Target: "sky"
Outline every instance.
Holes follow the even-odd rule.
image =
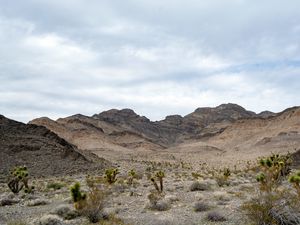
[[[113,108],[131,108],[137,113],[153,120],[163,119],[167,115],[176,114],[185,115],[192,112],[199,107],[212,107],[225,103],[236,103],[250,110],[257,112],[267,110],[278,112],[292,106],[299,105],[300,85],[300,0],[280,0],[162,0],[16,0],[12,1],[0,0],[0,114],[15,120],[26,122],[35,118],[45,116],[55,119],[79,113],[86,115],[91,115]]]

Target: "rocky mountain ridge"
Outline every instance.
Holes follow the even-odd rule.
[[[162,150],[177,146],[186,142],[205,141],[220,134],[237,121],[244,119],[258,119],[267,120],[278,115],[278,114],[266,111],[259,114],[247,110],[236,104],[229,103],[214,107],[210,107],[198,108],[193,112],[185,116],[175,115],[171,115],[160,121],[151,121],[147,118],[139,115],[130,109],[120,109],[122,110],[113,109],[96,114],[90,117],[79,114],[64,118],[54,121],[48,118],[39,118],[32,121],[30,123],[44,126],[51,130],[75,145],[82,149],[94,151],[99,151],[111,149],[120,152],[128,150]]]

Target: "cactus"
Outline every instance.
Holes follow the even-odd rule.
[[[117,177],[116,179],[117,174],[119,174],[119,170],[116,168],[110,168],[112,169],[107,169],[105,172],[105,178],[108,183],[111,184],[115,183],[117,181]]]
[[[25,186],[24,191],[26,193],[30,193],[34,190],[34,186],[30,186],[28,185],[29,177],[29,173],[26,166],[21,166],[19,167],[15,167],[12,171],[11,173],[12,177],[8,183],[8,186],[12,192],[16,194],[19,193]]]
[[[71,194],[74,204],[75,209],[78,209],[76,210],[83,208],[84,203],[86,199],[86,194],[81,192],[80,187],[80,183],[78,182],[76,183],[70,188]]]

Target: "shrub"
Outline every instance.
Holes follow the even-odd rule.
[[[191,174],[194,179],[197,180],[201,177],[202,177],[202,175],[198,173],[194,172],[191,173]]]
[[[289,182],[293,184],[293,185],[296,190],[299,197],[300,199],[300,171],[297,171],[296,173],[289,177]]]
[[[170,207],[170,203],[164,200],[164,195],[158,192],[154,191],[149,194],[148,197],[150,203],[149,208],[152,210],[165,211],[169,209]]]
[[[64,187],[64,184],[56,182],[52,183],[47,184],[47,189],[59,190]]]
[[[106,195],[103,191],[95,187],[90,189],[90,191],[86,194],[81,192],[80,189],[80,183],[76,183],[71,189],[71,193],[75,208],[80,214],[88,218],[90,222],[95,223],[97,223],[101,218],[102,220],[102,214],[101,212],[103,208]]]
[[[222,172],[222,169],[219,174],[215,177],[218,185],[219,187],[228,186],[229,184],[228,178],[231,176],[231,172],[229,168],[225,168]]]
[[[278,187],[284,177],[289,174],[290,170],[291,170],[290,167],[292,163],[291,157],[289,154],[284,156],[278,155],[273,154],[272,156],[265,158],[260,159],[259,162],[260,170],[261,172],[257,175],[256,179],[260,184],[260,188],[262,191],[266,191],[268,192],[272,191]]]
[[[118,173],[119,175],[119,170],[116,168],[109,168],[111,169],[107,169],[105,172],[105,178],[108,183],[111,184],[115,183],[117,180],[116,176],[117,176]]]
[[[24,186],[24,191],[25,193],[29,193],[33,192],[34,188],[34,186],[29,186],[28,182],[29,180],[29,173],[26,166],[19,166],[21,167],[16,167],[12,170],[11,175],[12,177],[9,179],[8,186],[12,192],[16,194],[20,192],[23,188]]]
[[[7,225],[26,225],[29,224],[25,222],[20,220],[21,221],[18,220],[16,221],[11,221],[7,222]]]
[[[73,209],[68,205],[60,205],[54,209],[54,210],[50,213],[55,214],[61,217],[66,220],[70,220],[75,218],[79,216],[79,213]]]
[[[165,173],[162,171],[158,171],[155,175],[155,177],[153,177],[150,179],[155,188],[156,191],[160,193],[164,192],[163,191],[164,186],[163,185],[163,178],[165,177]],[[159,187],[156,181],[157,178],[159,181],[160,186]]]
[[[194,206],[194,208],[193,206],[195,212],[200,212],[207,211],[211,208],[210,205],[206,204],[208,203],[202,202],[196,202]]]
[[[73,185],[75,186],[72,186],[70,190],[71,190],[71,196],[73,200],[75,209],[77,209],[78,210],[83,208],[85,204],[86,198],[87,197],[86,194],[81,192],[80,187],[80,183],[78,182]]]
[[[226,217],[219,212],[217,211],[211,211],[213,212],[209,212],[206,216],[207,220],[214,222],[222,222],[227,220]]]
[[[299,207],[299,200],[294,201],[296,199],[293,193],[284,189],[279,187],[283,179],[290,171],[291,159],[289,154],[285,156],[275,155],[273,154],[272,156],[265,158],[259,160],[259,166],[260,172],[256,178],[259,183],[259,188],[258,195],[253,198],[242,206],[242,208],[246,213],[246,214],[253,223],[257,225],[268,224],[286,225],[293,224],[299,224],[297,223],[289,223],[292,217],[290,215],[292,211],[296,212]],[[298,179],[297,174],[289,178],[290,182],[297,186]]]
[[[128,184],[131,185],[133,184],[134,179],[138,178],[137,177],[137,172],[136,174],[135,170],[131,169],[128,173]]]
[[[112,214],[110,215],[109,216],[107,220],[101,220],[99,223],[99,225],[130,225],[125,223],[122,220],[116,217],[114,217],[116,216]]]
[[[207,183],[203,181],[203,182],[196,181],[192,183],[190,187],[190,191],[205,191],[210,190],[210,187],[208,183],[207,185]]]

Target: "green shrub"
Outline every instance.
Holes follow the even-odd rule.
[[[59,190],[64,187],[64,184],[56,182],[52,183],[47,184],[47,189]]]
[[[131,169],[128,173],[128,184],[131,185],[133,184],[134,179],[138,178],[137,177],[137,174],[135,170]]]
[[[250,201],[246,202],[242,207],[248,217],[255,225],[270,224],[276,225],[289,224],[299,224],[297,223],[289,223],[291,218],[290,213],[296,211],[294,210],[299,208],[299,200],[295,200],[294,194],[284,188],[284,186],[280,186],[282,182],[286,176],[290,171],[290,167],[292,162],[289,154],[285,156],[277,155],[273,154],[272,156],[266,158],[260,159],[258,163],[260,171],[256,177],[256,179],[259,184],[259,188],[257,196],[253,197]],[[289,180],[292,183],[297,187],[300,173],[290,177]]]
[[[117,175],[119,174],[119,170],[116,168],[109,168],[111,169],[107,169],[105,172],[105,178],[108,183],[111,184],[115,183],[117,180]]]
[[[299,197],[300,199],[300,171],[297,171],[296,173],[289,177],[289,181],[292,185],[293,183],[293,185],[296,190]]]
[[[16,194],[20,192],[23,188],[24,186],[24,192],[27,193],[32,193],[35,187],[28,184],[29,180],[29,173],[26,166],[20,166],[14,168],[11,173],[11,178],[9,179],[8,186],[12,192]]]
[[[76,183],[70,188],[71,194],[72,200],[73,198],[74,206],[77,210],[78,208],[78,210],[83,208],[85,204],[86,198],[87,197],[86,194],[81,192],[80,187],[80,183],[78,182]]]

